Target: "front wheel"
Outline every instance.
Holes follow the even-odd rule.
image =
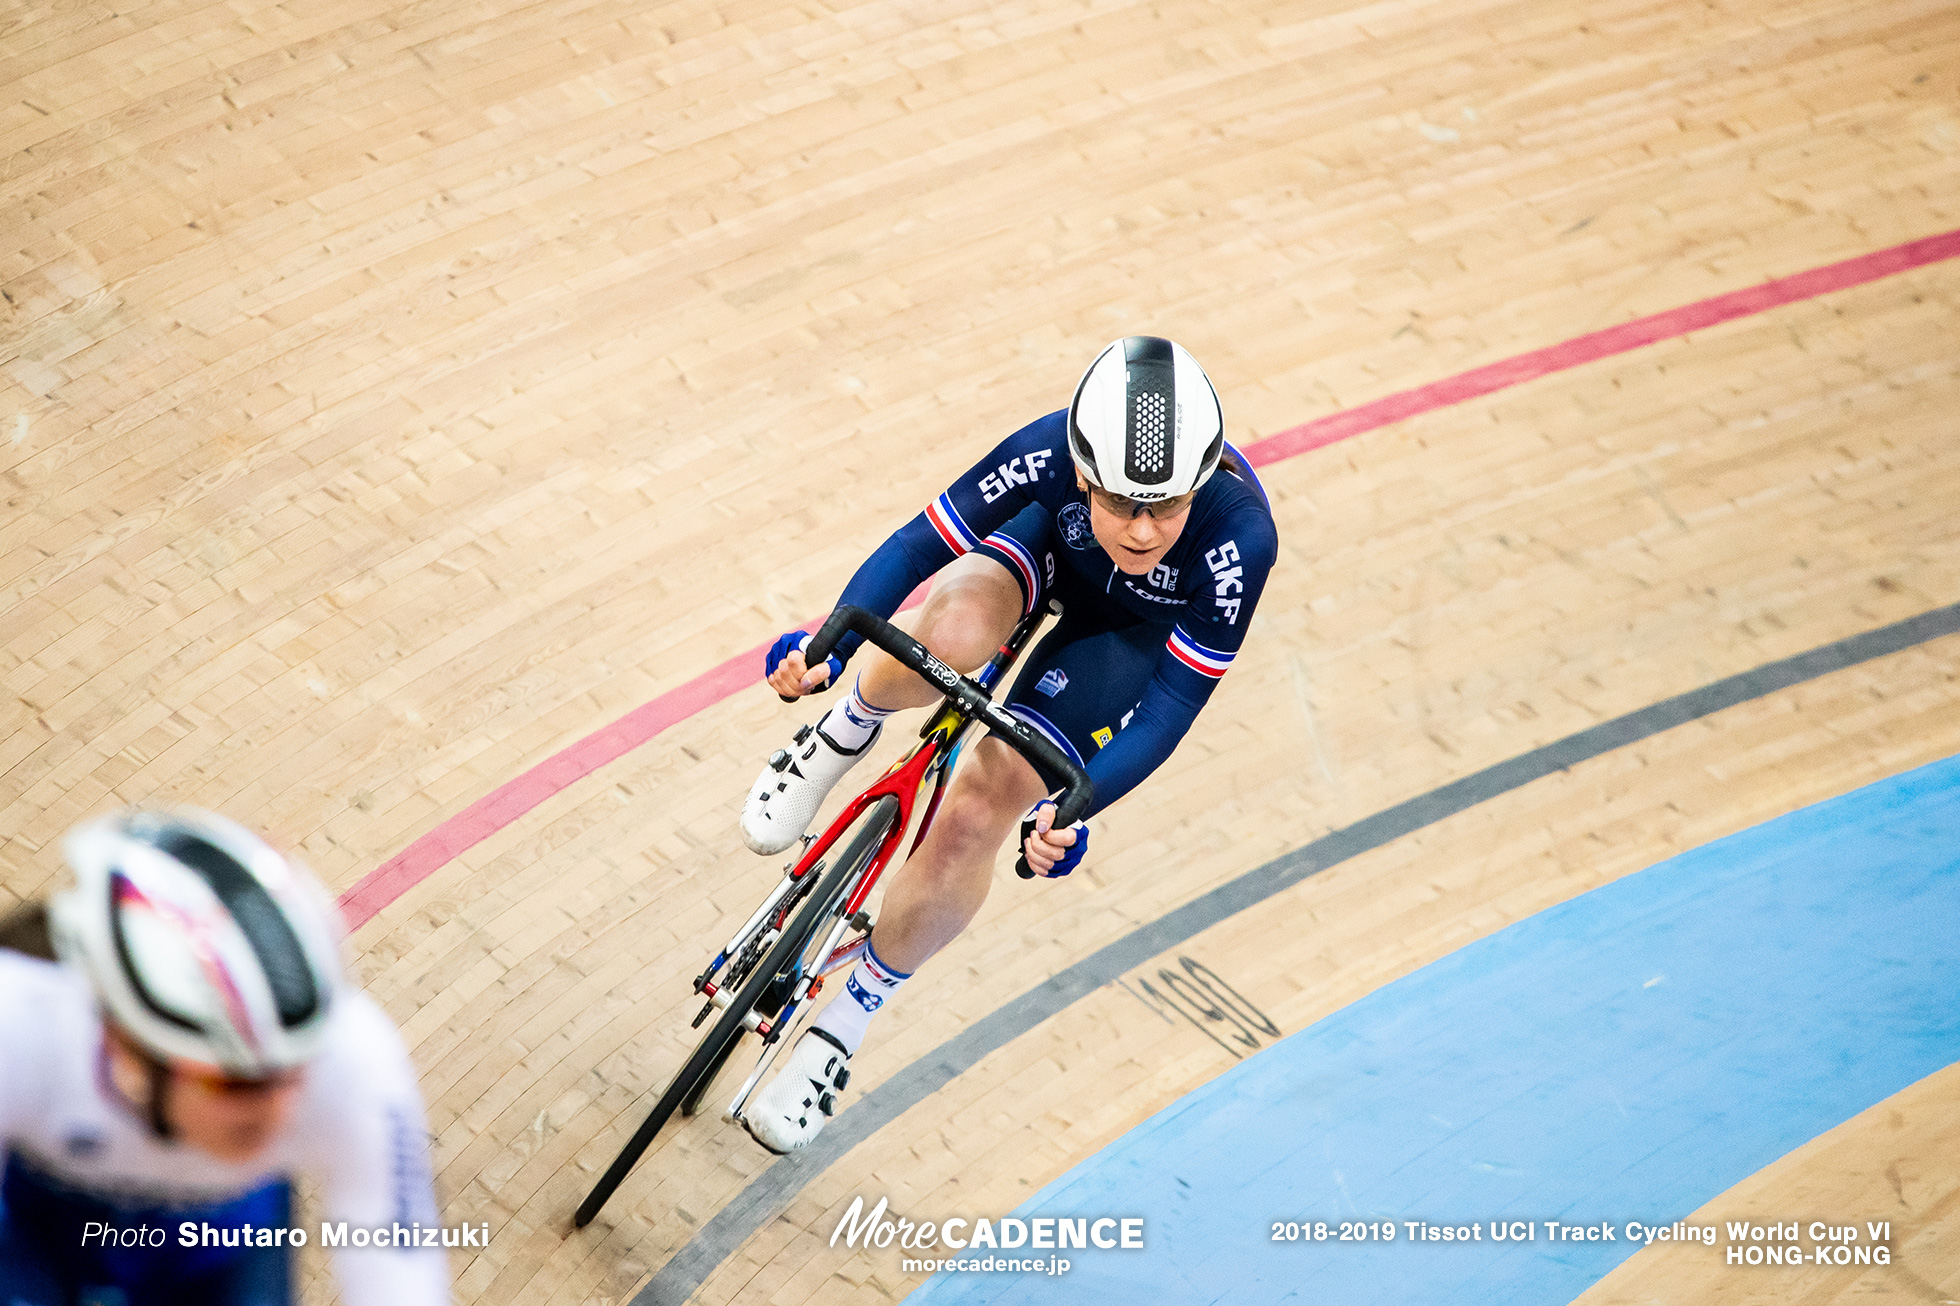
[[[774,983],[795,981],[795,971],[806,964],[805,954],[828,918],[841,910],[849,888],[875,855],[900,811],[897,798],[887,795],[868,808],[854,837],[801,903],[789,925],[743,984],[629,1141],[578,1208],[573,1219],[576,1228],[590,1223],[677,1108],[690,1115],[745,1031],[745,1019]]]

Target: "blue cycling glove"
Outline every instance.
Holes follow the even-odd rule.
[[[801,650],[812,636],[809,632],[799,630],[786,633],[777,639],[766,654],[765,677],[772,675],[790,652]],[[825,660],[829,668],[829,678],[810,693],[823,692],[838,682],[842,675],[844,664],[834,652]]]
[[[1076,832],[1076,839],[1050,871],[1042,873],[1047,878],[1058,878],[1068,875],[1080,864],[1086,852],[1089,832],[1085,822],[1079,821],[1065,828]],[[1027,842],[1035,834],[1037,814],[1042,806],[1055,807],[1054,798],[1048,797],[1037,801],[1024,816],[1020,830],[1021,865],[1026,865],[1025,851]]]

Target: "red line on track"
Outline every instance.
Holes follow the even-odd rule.
[[[353,886],[339,900],[349,928],[359,928],[401,894],[456,857],[560,791],[679,722],[754,683],[769,645],[764,644],[734,658],[641,706],[541,762],[438,825]],[[814,632],[816,620],[803,627]]]
[[[1547,375],[1730,321],[1960,256],[1960,232],[1954,230],[1630,321],[1332,414],[1247,445],[1244,452],[1257,468],[1427,412],[1455,405]],[[446,820],[354,885],[339,899],[350,928],[357,928],[426,876],[568,786],[672,726],[755,682],[767,644],[728,660],[560,751]],[[910,608],[922,599],[923,587],[903,605]],[[801,628],[814,631],[821,617]]]
[[[1733,320],[1960,256],[1960,231],[1952,231],[1739,290],[1597,331],[1323,417],[1248,445],[1243,451],[1256,468],[1427,412],[1460,403],[1554,373]]]

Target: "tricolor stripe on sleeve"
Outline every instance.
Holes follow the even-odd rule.
[[[1174,656],[1197,672],[1214,679],[1220,678],[1232,663],[1235,653],[1212,650],[1195,642],[1179,627],[1175,627],[1167,643],[1167,647]]]
[[[926,514],[932,526],[956,557],[962,556],[979,546],[980,540],[966,525],[947,494],[942,494],[927,507]]]
[[[1003,533],[998,532],[986,537],[985,543],[1005,556],[1020,576],[1024,595],[1024,612],[1033,611],[1040,596],[1040,574],[1030,553],[1017,541]]]

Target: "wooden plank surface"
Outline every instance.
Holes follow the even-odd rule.
[[[299,849],[340,889],[494,787],[643,702],[826,608],[861,557],[996,438],[1061,403],[1099,344],[1134,329],[1172,333],[1206,362],[1240,441],[1644,314],[1960,226],[1960,13],[1935,1],[1326,3],[777,4],[333,0],[313,6],[160,0],[19,9],[0,27],[0,503],[0,905],[47,890],[62,828],[113,803],[179,799],[221,808]],[[1931,267],[1601,362],[1269,468],[1283,554],[1245,653],[1150,794],[1097,818],[1095,861],[1065,884],[1004,879],[975,926],[880,1019],[857,1076],[872,1086],[974,1019],[1129,929],[1324,831],[1641,704],[1955,599],[1959,271]],[[775,874],[737,842],[734,813],[754,769],[801,716],[758,689],[725,702],[557,795],[408,891],[354,937],[356,973],[406,1030],[426,1084],[446,1210],[496,1230],[490,1250],[456,1262],[460,1301],[622,1301],[765,1163],[752,1143],[707,1119],[667,1133],[594,1229],[568,1240],[563,1218],[686,1050],[686,977]],[[1192,955],[1257,958],[1232,974],[1288,1032],[1451,947],[1692,844],[1955,750],[1953,652],[1934,645],[1685,728],[1385,848],[1192,945]],[[888,1299],[908,1286],[890,1265],[819,1255],[809,1240],[855,1183],[917,1203],[1011,1201],[1230,1063],[1216,1043],[1112,988],[1015,1043],[851,1155],[704,1285],[702,1300]],[[1952,1219],[1935,1203],[1913,1272],[1950,1283]],[[1862,1142],[1803,1183],[1853,1182]]]

